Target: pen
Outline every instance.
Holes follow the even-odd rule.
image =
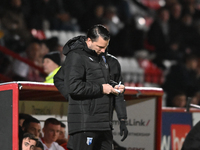
[[[118,89],[119,88],[121,84],[121,80],[118,85]]]

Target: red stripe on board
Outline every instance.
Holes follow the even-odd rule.
[[[18,116],[19,112],[18,111],[18,103],[19,99],[18,101],[19,95],[18,84],[16,83],[12,83],[10,84],[0,85],[0,91],[12,90],[13,91],[12,106],[12,150],[18,150],[18,142],[19,144],[18,139],[18,127],[19,129]]]

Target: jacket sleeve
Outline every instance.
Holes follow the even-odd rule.
[[[64,86],[64,70],[62,66],[55,75],[54,78],[54,84],[61,94],[67,99],[68,99],[68,94],[67,90]]]
[[[111,79],[115,81],[114,82],[118,84],[121,81],[123,85],[123,81],[121,73],[121,68],[120,64],[116,58],[111,57],[108,59],[108,63],[110,68]],[[119,120],[123,119],[127,119],[126,102],[124,99],[124,95],[123,93],[116,96],[115,95],[114,103],[114,107],[117,114]]]
[[[125,119],[127,119],[126,103],[126,102],[124,98],[124,93],[122,93],[117,96],[115,96],[115,102],[114,100],[115,106],[115,110],[117,114],[118,120]],[[120,79],[116,82],[120,83],[118,82],[122,81],[121,72],[122,71],[120,71],[118,79]]]
[[[126,102],[124,98],[124,94],[120,94],[120,95],[115,97],[115,109],[117,114],[118,120],[125,119],[127,119]]]
[[[74,52],[71,52],[67,55],[63,70],[64,69],[65,70],[64,79],[64,83],[67,88],[69,88],[69,92],[70,96],[80,97],[82,100],[82,98],[86,98],[97,97],[103,95],[103,89],[102,85],[94,82],[90,82],[86,81],[86,75],[85,64],[83,59],[80,54],[78,54]]]

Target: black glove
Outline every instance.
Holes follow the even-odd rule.
[[[122,136],[123,134],[123,138],[120,140],[123,141],[127,138],[128,134],[128,130],[126,126],[125,121],[120,121],[120,135]]]

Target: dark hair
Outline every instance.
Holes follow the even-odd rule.
[[[24,133],[23,138],[24,139],[28,138],[36,141],[37,143],[38,140],[33,134],[29,133]]]
[[[61,123],[61,127],[64,128],[66,128],[66,126],[63,122],[59,122]]]
[[[25,132],[26,132],[31,122],[35,123],[39,123],[41,122],[37,119],[33,117],[25,119],[25,121],[23,122],[22,129],[23,127]]]
[[[35,146],[36,147],[38,147],[42,149],[43,150],[44,150],[44,148],[43,144],[39,141],[38,140]]]
[[[186,97],[186,93],[185,93],[182,91],[178,90],[174,90],[172,93],[172,99],[176,97],[177,96],[181,96],[185,95]]]
[[[25,119],[33,117],[32,116],[28,114],[23,113],[19,113],[19,120],[21,119]]]
[[[97,24],[99,25],[95,25],[90,28],[87,33],[87,38],[89,38],[93,41],[96,41],[99,36],[100,36],[106,41],[110,39],[110,34],[108,30],[103,25]]]
[[[45,119],[44,126],[46,126],[51,123],[52,124],[57,125],[61,125],[61,122],[54,118],[48,118],[46,121]]]

